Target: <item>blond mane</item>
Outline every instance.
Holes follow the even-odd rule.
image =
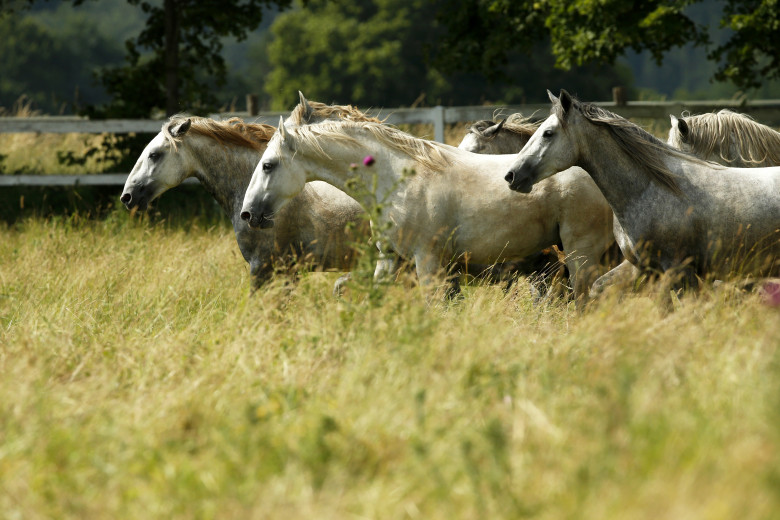
[[[431,171],[439,171],[451,164],[452,159],[440,143],[415,137],[396,128],[378,122],[367,121],[335,120],[297,127],[291,131],[296,137],[296,145],[298,142],[320,154],[325,155],[318,141],[322,139],[331,139],[358,144],[360,140],[351,134],[351,130],[363,131],[381,143],[405,154]]]
[[[171,130],[179,124],[184,122],[188,119],[191,120],[191,126],[187,133],[206,137],[214,140],[224,146],[232,146],[243,147],[263,151],[276,129],[271,125],[246,123],[239,118],[235,117],[225,121],[218,121],[213,119],[193,116],[175,115],[163,126],[163,134],[175,150],[182,137],[172,136]]]
[[[674,133],[674,140],[682,141],[690,146],[693,153],[706,158],[717,154],[725,163],[738,165],[740,163],[750,166],[771,166],[780,165],[780,133],[765,125],[758,123],[749,116],[726,109],[717,112],[685,117],[683,118],[689,129],[687,136],[684,140],[679,131]]]
[[[292,124],[296,126],[301,126],[326,120],[347,120],[359,122],[370,122],[383,123],[379,119],[368,115],[351,105],[328,105],[320,102],[312,101],[306,101],[308,107],[300,103],[292,111],[289,118]]]

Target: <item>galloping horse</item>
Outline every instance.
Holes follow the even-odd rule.
[[[725,166],[740,167],[764,167],[780,165],[780,133],[765,125],[761,124],[744,114],[736,113],[727,109],[723,109],[718,112],[678,118],[670,114],[671,122],[667,143],[676,148],[693,154],[703,159],[717,162]]]
[[[350,197],[326,183],[316,182],[306,185],[299,196],[293,199],[290,206],[278,215],[278,226],[271,230],[250,229],[239,217],[244,195],[252,174],[275,128],[267,125],[246,124],[238,119],[222,122],[206,118],[175,116],[163,125],[161,131],[145,148],[127,179],[121,199],[128,209],[137,207],[143,211],[150,202],[189,177],[196,177],[212,195],[232,222],[239,248],[245,260],[249,263],[253,289],[257,288],[272,275],[274,262],[296,259],[309,261],[319,269],[347,270],[353,263],[354,252],[350,244],[356,239],[345,230],[349,223],[355,223],[355,233],[368,235],[362,208]]]
[[[780,247],[780,168],[749,169],[720,167],[670,147],[627,120],[601,108],[575,100],[564,90],[557,99],[548,91],[552,104],[551,114],[539,128],[511,166],[505,178],[514,192],[529,193],[535,184],[572,165],[583,167],[594,180],[611,206],[624,234],[616,237],[623,252],[630,262],[646,272],[664,272],[678,268],[683,285],[696,286],[698,276],[710,275],[749,274],[765,275],[777,272]]]
[[[405,258],[414,259],[421,283],[434,281],[458,259],[488,264],[507,259],[519,259],[561,242],[567,251],[577,252],[566,258],[575,295],[586,295],[590,272],[612,240],[610,212],[597,189],[584,172],[575,168],[542,185],[528,195],[507,193],[501,176],[514,159],[513,155],[477,155],[446,145],[413,137],[387,125],[346,121],[328,122],[288,129],[282,121],[263,155],[247,191],[241,216],[253,227],[272,227],[277,214],[302,188],[307,180],[320,179],[347,190],[347,180],[357,175],[366,186],[376,185],[375,197],[386,202],[386,209],[379,215],[378,229],[387,229],[385,236],[391,248]],[[369,166],[357,166],[361,158],[370,156]],[[368,197],[358,201],[368,208],[374,201]]]

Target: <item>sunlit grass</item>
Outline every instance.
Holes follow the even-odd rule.
[[[121,211],[100,222],[71,219],[29,220],[0,231],[0,510],[7,518],[519,518],[776,518],[780,506],[778,309],[764,306],[757,296],[718,289],[683,298],[677,312],[662,314],[652,295],[611,296],[578,314],[573,304],[559,301],[535,307],[523,280],[510,295],[495,286],[467,287],[462,301],[449,304],[427,300],[417,289],[393,284],[374,302],[355,288],[340,302],[330,296],[335,273],[305,273],[294,285],[280,278],[250,297],[247,269],[228,226],[182,228],[134,220]]]

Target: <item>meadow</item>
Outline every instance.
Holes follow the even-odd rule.
[[[248,268],[239,253],[231,229],[220,219],[149,219],[114,210],[101,219],[56,216],[28,218],[0,227],[0,507],[2,518],[541,518],[655,519],[660,518],[780,518],[780,313],[755,294],[734,291],[729,284],[682,298],[673,313],[663,313],[650,289],[620,297],[612,293],[581,312],[562,299],[535,306],[525,279],[506,295],[500,286],[472,284],[457,303],[431,301],[409,283],[369,288],[358,284],[340,301],[330,295],[337,273],[301,273],[296,283],[282,276],[250,296]]]
[[[228,223],[198,186],[178,188],[160,199],[157,210],[141,217],[113,207],[117,194],[9,192],[0,202],[0,518],[182,518],[342,518],[734,519],[780,519],[780,308],[767,305],[759,294],[738,291],[730,283],[682,297],[668,313],[660,306],[653,286],[622,295],[611,292],[582,311],[563,299],[534,303],[527,280],[520,278],[512,291],[477,283],[465,287],[463,299],[448,303],[429,298],[410,282],[376,286],[367,282],[373,266],[366,260],[357,267],[356,282],[341,300],[330,295],[337,273],[300,272],[296,280],[282,274],[254,294],[249,293],[249,273]]]

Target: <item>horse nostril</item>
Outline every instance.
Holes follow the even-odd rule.
[[[514,173],[513,171],[509,171],[505,177],[505,180],[509,183],[511,184],[513,182],[514,178]]]
[[[248,222],[251,218],[251,213],[248,211],[242,211],[240,215],[240,218],[243,220]]]
[[[129,203],[132,199],[132,197],[130,193],[125,193],[121,195],[120,200],[123,204],[125,204]]]

